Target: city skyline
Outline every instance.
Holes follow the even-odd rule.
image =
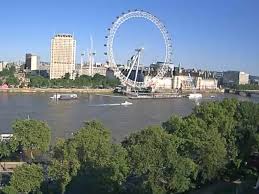
[[[105,62],[107,57],[103,54],[106,51],[104,46],[105,42],[104,36],[107,35],[107,30],[118,15],[130,9],[142,9],[150,12],[158,17],[164,23],[171,34],[173,43],[173,63],[176,65],[181,62],[186,68],[196,68],[218,70],[238,70],[245,71],[254,75],[259,75],[259,41],[258,37],[259,31],[258,23],[259,13],[257,13],[259,6],[259,2],[255,0],[243,1],[235,1],[233,0],[226,2],[222,0],[211,3],[203,0],[197,1],[158,1],[149,2],[147,1],[127,1],[122,4],[117,0],[111,2],[101,1],[86,3],[82,1],[76,1],[72,4],[61,3],[61,1],[46,1],[36,4],[42,9],[35,9],[36,5],[29,0],[21,2],[13,1],[17,6],[13,7],[13,3],[7,2],[2,2],[1,5],[6,8],[0,14],[1,18],[6,18],[2,23],[3,29],[0,39],[0,60],[24,60],[25,53],[33,53],[39,55],[43,61],[50,61],[50,41],[55,33],[74,33],[76,39],[78,44],[76,58],[78,64],[80,56],[80,53],[90,47],[90,37],[92,34],[94,41],[94,47],[96,51],[96,61]],[[162,38],[159,32],[153,25],[145,21],[136,21],[126,22],[119,31],[115,40],[114,48],[118,62],[125,62],[129,59],[134,47],[144,46],[145,50],[143,59],[144,63],[149,63],[162,58],[164,53]],[[14,12],[11,14],[7,12],[11,7]]]

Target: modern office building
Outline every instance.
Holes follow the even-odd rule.
[[[233,85],[237,85],[248,84],[249,82],[249,74],[245,73],[246,72],[234,71],[225,71],[227,72],[223,72],[223,84],[227,86]]]
[[[39,56],[28,53],[27,53],[25,57],[25,65],[24,69],[27,70],[34,71],[39,69],[40,63],[40,58]]]
[[[75,78],[75,63],[76,45],[76,41],[73,36],[74,35],[68,34],[57,34],[52,38],[51,43],[51,53],[50,74],[50,79],[54,79],[61,78],[67,73],[71,74],[70,75],[70,78],[73,79]]]

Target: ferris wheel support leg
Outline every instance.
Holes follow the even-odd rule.
[[[126,81],[127,81],[133,69],[136,62],[136,57],[134,57],[130,70],[125,80]]]
[[[139,66],[140,60],[140,52],[138,52],[137,61],[137,66],[135,74],[134,86],[136,89],[136,84],[138,73]]]

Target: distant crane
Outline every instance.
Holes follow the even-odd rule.
[[[85,52],[84,50],[81,54],[81,58],[80,71],[80,75],[82,75],[82,69],[84,64],[84,60]]]
[[[88,56],[89,70],[89,76],[93,76],[93,69],[94,61],[94,57],[96,54],[96,53],[93,48],[93,39],[91,35],[90,37],[91,47],[89,51],[88,49]]]

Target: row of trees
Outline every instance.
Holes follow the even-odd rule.
[[[4,82],[5,83],[9,85],[19,85],[19,80],[14,76],[15,72],[16,71],[15,66],[11,66],[10,68],[4,68],[0,73],[0,84],[1,86]]]
[[[76,77],[75,80],[69,79],[69,74],[67,73],[63,78],[50,80],[41,76],[31,76],[30,79],[30,86],[33,87],[62,87],[69,88],[74,87],[79,88],[86,87],[99,88],[103,88],[114,87],[120,84],[119,80],[115,78],[109,78],[99,74],[95,74],[93,77],[85,75],[79,76],[81,77]]]
[[[239,90],[259,90],[259,85],[253,84],[244,84],[242,85],[236,85],[232,88]]]
[[[2,189],[4,193],[32,192],[53,193],[152,193],[180,193],[194,189],[214,180],[234,180],[238,178],[245,179],[251,173],[258,176],[258,172],[251,170],[247,163],[251,154],[258,152],[259,144],[259,105],[251,102],[239,102],[235,100],[225,100],[221,102],[208,102],[194,109],[193,113],[186,117],[173,116],[161,126],[150,126],[125,138],[120,144],[113,143],[110,131],[97,121],[88,122],[69,139],[59,139],[54,146],[50,148],[48,152],[50,156],[46,166],[41,164],[28,164],[17,168],[12,175],[9,185]],[[6,149],[0,148],[1,158],[18,149],[30,151],[33,160],[33,151],[38,150],[45,152],[48,146],[50,137],[50,131],[47,125],[43,122],[31,120],[19,120],[14,123],[14,139],[5,145]],[[5,149],[9,150],[6,155]]]

